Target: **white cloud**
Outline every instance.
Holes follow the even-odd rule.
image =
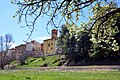
[[[44,37],[36,38],[39,40],[43,40],[52,38],[49,36],[45,36]]]
[[[11,48],[15,48],[17,45],[18,44],[12,43],[11,44],[10,50]]]
[[[52,37],[48,36],[45,36],[41,37],[34,39],[40,42],[43,42],[43,40],[50,39]]]
[[[7,45],[11,47],[8,49],[14,48],[18,45],[12,42],[11,42],[7,44]],[[3,43],[4,47],[6,48],[6,43]]]

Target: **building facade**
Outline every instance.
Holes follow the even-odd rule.
[[[26,51],[29,52],[36,50],[33,48],[35,47],[34,44],[33,44],[29,42],[27,42],[26,45]]]
[[[20,45],[15,47],[16,59],[19,59],[20,58],[20,54],[21,56],[26,50],[26,44],[22,44]]]
[[[54,30],[53,28],[51,38],[49,39],[44,40],[43,49],[43,51],[44,55],[55,54],[56,50],[57,38],[58,32],[55,28]]]
[[[41,51],[41,44],[38,42],[34,40],[30,42],[27,42],[26,45],[26,50],[27,52],[31,51],[36,52],[34,51],[39,52]]]
[[[34,55],[39,55],[37,56],[45,55],[49,55],[57,53],[56,52],[56,50],[57,46],[56,48],[57,43],[57,39],[58,31],[55,29],[54,28],[51,32],[51,38],[49,39],[44,40],[44,42],[42,43],[36,42],[38,41],[33,40],[30,42],[26,42],[26,44],[22,44],[18,46],[14,47],[16,48],[14,49],[9,50],[9,54],[11,54],[13,51],[16,55],[16,59],[19,59],[21,55],[25,54],[30,53]]]
[[[15,47],[15,52],[18,53],[24,53],[26,50],[26,44],[22,44],[20,45]]]
[[[34,47],[35,51],[41,51],[41,44],[38,42],[34,40],[30,42],[34,45]]]

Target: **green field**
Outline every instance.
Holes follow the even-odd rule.
[[[120,80],[120,71],[58,71],[48,70],[42,71],[38,70],[40,71],[34,70],[20,70],[22,71],[18,70],[2,71],[4,70],[0,71],[0,80]]]

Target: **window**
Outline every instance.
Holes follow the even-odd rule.
[[[50,44],[53,45],[53,43]]]
[[[50,47],[50,44],[48,44],[48,47]]]
[[[52,47],[51,50],[53,49]]]
[[[35,51],[34,47],[33,49],[32,47],[32,51]]]

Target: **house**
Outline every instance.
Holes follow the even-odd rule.
[[[30,42],[34,45],[34,47],[35,51],[41,51],[41,44],[38,42],[34,40]]]
[[[11,57],[13,57],[13,54],[15,57],[15,49],[13,47],[12,49],[8,49],[6,56]]]
[[[20,45],[15,47],[16,59],[19,59],[20,55],[22,55],[26,50],[26,44],[22,44]]]
[[[23,55],[30,54],[34,56],[35,55],[41,56],[42,55],[48,55],[55,54],[57,46],[56,48],[57,41],[58,31],[59,30],[53,29],[51,32],[52,34],[50,39],[43,40],[45,41],[42,43],[36,42],[38,41],[33,40],[30,42],[26,42],[26,44],[22,44],[18,46],[15,47],[14,51],[16,54],[16,59],[19,59],[21,55]],[[10,51],[9,53],[11,53]]]
[[[58,32],[55,28],[54,30],[53,28],[51,38],[49,39],[44,40],[43,47],[43,51],[44,55],[47,55],[54,54],[56,50],[57,38]]]
[[[26,45],[26,51],[29,52],[36,50],[33,48],[35,47],[34,44],[30,43],[32,42],[27,42]]]
[[[24,53],[26,50],[26,44],[22,44],[20,45],[15,47],[15,52],[18,53]]]
[[[10,54],[16,51],[15,50],[13,47],[12,49],[8,49],[7,55],[8,54]]]
[[[34,40],[30,42],[27,42],[26,45],[26,51],[28,52],[32,51],[33,52],[40,52],[41,50],[41,44],[38,42]]]
[[[8,49],[6,56],[6,60],[7,62],[12,61],[16,59],[16,55],[15,50],[13,47],[12,49]]]

